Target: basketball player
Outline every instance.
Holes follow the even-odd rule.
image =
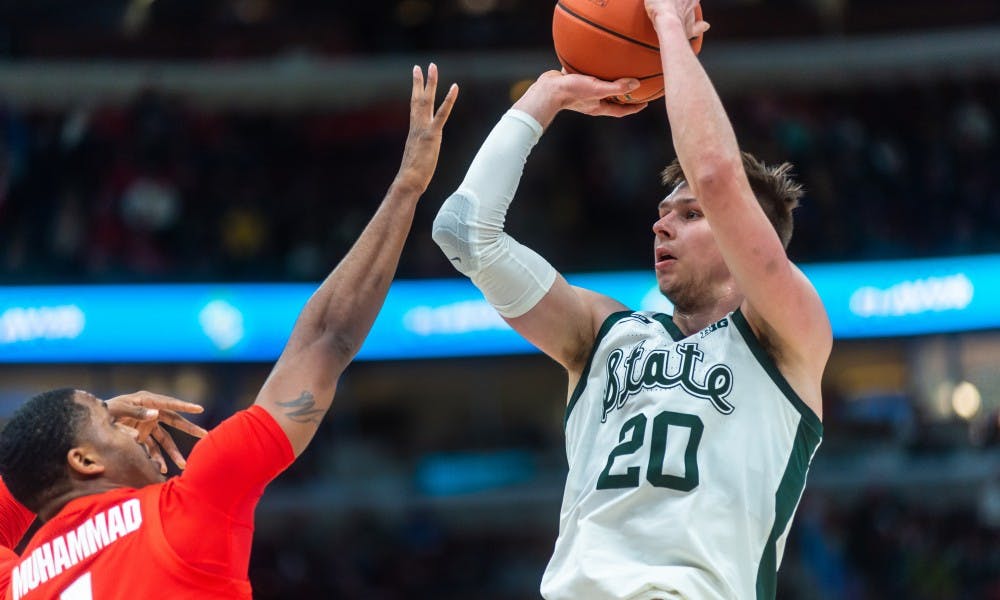
[[[443,205],[435,220],[433,236],[454,266],[472,280],[514,329],[568,370],[569,385],[565,430],[569,469],[554,552],[542,579],[541,592],[546,599],[774,598],[776,574],[793,513],[803,490],[807,469],[822,436],[820,381],[833,342],[829,321],[815,289],[784,253],[801,188],[789,179],[787,164],[773,169],[741,153],[718,96],[687,41],[708,27],[693,17],[695,0],[646,0],[646,8],[658,34],[667,89],[665,100],[677,161],[663,173],[670,193],[659,202],[653,226],[652,262],[659,288],[674,304],[673,315],[633,311],[612,298],[570,285],[541,257],[503,232],[504,220],[529,152],[561,109],[593,115],[625,116],[644,107],[612,104],[602,99],[625,94],[639,85],[637,80],[604,81],[552,71],[542,75],[500,120],[479,151],[457,191]]]
[[[186,466],[186,462],[170,435],[159,423],[165,423],[199,438],[207,433],[204,429],[184,418],[179,413],[202,413],[204,408],[196,404],[145,391],[141,391],[115,397],[104,402],[110,415],[119,425],[129,428],[129,434],[134,435],[137,441],[143,444],[164,475],[168,470],[162,455],[164,450],[181,470]],[[35,514],[15,500],[4,483],[0,479],[0,573],[8,573],[16,563],[18,557],[13,551],[35,518]],[[48,420],[45,415],[36,413],[35,426],[42,427],[58,423],[58,419]],[[46,477],[51,475],[38,470],[35,477]]]
[[[437,67],[430,65],[425,86],[423,71],[414,66],[409,129],[401,167],[383,202],[353,247],[303,307],[285,348],[253,405],[222,422],[193,448],[183,475],[164,482],[156,465],[128,433],[116,424],[103,403],[84,391],[56,391],[33,398],[13,417],[0,437],[0,472],[13,495],[44,522],[4,581],[8,599],[252,598],[247,572],[253,528],[253,511],[265,487],[307,447],[332,401],[338,378],[363,342],[385,298],[420,197],[435,171],[443,126],[459,93],[453,85],[438,110],[434,111]],[[58,422],[47,429],[60,435],[47,443],[30,425],[34,411],[49,411]],[[40,480],[32,475],[34,465],[54,463],[56,476]]]

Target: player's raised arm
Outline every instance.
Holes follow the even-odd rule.
[[[506,213],[516,191],[529,153],[558,112],[567,109],[594,115],[623,116],[637,112],[645,105],[617,105],[603,99],[625,93],[639,84],[634,80],[603,81],[580,75],[566,75],[551,70],[542,75],[501,119],[479,150],[459,188],[442,206],[434,223],[434,239],[457,270],[469,277],[510,325],[529,341],[574,374],[582,368],[601,322],[610,313],[624,308],[620,303],[604,296],[572,286],[541,256],[520,244],[504,231]]]
[[[689,39],[705,31],[707,24],[696,19],[693,13],[698,0],[645,0],[645,6],[659,38],[666,90],[665,101],[675,150],[686,181],[708,220],[721,253],[744,296],[743,310],[758,334],[764,334],[773,343],[785,366],[802,370],[805,379],[818,381],[830,350],[832,339],[828,318],[814,287],[788,259],[781,241],[756,199],[745,172],[741,155],[733,129],[715,89],[691,48]]]
[[[313,436],[332,401],[339,376],[359,350],[384,302],[414,216],[417,202],[428,186],[436,166],[444,125],[457,98],[458,88],[452,85],[440,107],[435,112],[435,93],[438,77],[436,65],[430,64],[425,84],[422,70],[414,66],[409,131],[400,168],[379,208],[349,252],[310,298],[300,314],[285,348],[255,401],[274,417],[288,436],[296,456],[302,452]]]

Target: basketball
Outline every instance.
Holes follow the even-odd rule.
[[[613,80],[624,77],[632,77],[640,80],[641,86],[627,95],[613,97],[615,101],[623,103],[642,103],[660,98],[665,91],[657,35],[647,14],[642,0],[559,0],[554,11],[552,30],[554,46],[559,60],[566,72],[589,75],[605,80]],[[691,40],[692,47],[697,54],[702,47],[702,35]],[[696,17],[702,19],[701,6],[696,5]]]

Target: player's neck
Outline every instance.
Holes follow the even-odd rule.
[[[55,496],[44,504],[37,513],[39,520],[46,522],[60,513],[67,504],[78,498],[102,493],[123,487],[122,485],[114,483],[102,478],[95,480],[83,482],[78,482],[71,488]]]
[[[738,308],[743,300],[743,296],[734,290],[714,299],[709,303],[690,306],[683,306],[675,305],[672,320],[684,335],[688,336],[703,329],[709,325],[718,321]]]

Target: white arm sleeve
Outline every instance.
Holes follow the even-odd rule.
[[[550,289],[557,276],[555,269],[537,253],[521,245],[503,231],[506,213],[518,186],[528,154],[540,138],[543,128],[532,116],[512,108],[503,116],[482,145],[458,190],[445,201],[434,220],[433,238],[457,270],[469,277],[501,315],[510,318],[521,316],[535,306]]]

